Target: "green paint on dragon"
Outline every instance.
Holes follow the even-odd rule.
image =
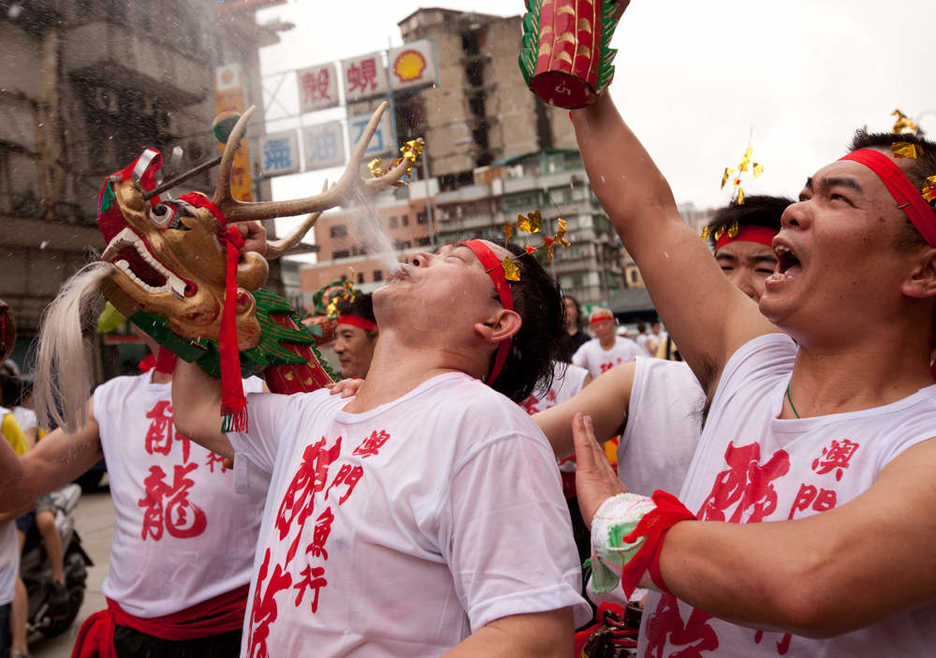
[[[318,327],[305,327],[285,299],[265,289],[259,289],[251,293],[256,301],[256,313],[261,329],[261,337],[257,346],[240,352],[240,359],[242,376],[247,377],[260,374],[269,367],[289,365],[300,366],[306,364],[308,360],[283,347],[288,344],[304,346],[310,349],[326,373],[333,381],[337,380],[336,374],[327,367],[316,347],[315,340],[322,330]],[[160,345],[170,350],[184,360],[195,363],[212,377],[220,378],[220,362],[217,342],[210,339],[191,339],[180,336],[171,330],[169,323],[164,317],[139,310],[128,319],[155,339]],[[286,327],[274,320],[273,314],[289,317],[297,328]]]

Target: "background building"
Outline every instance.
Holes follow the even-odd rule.
[[[0,281],[0,296],[13,308],[21,336],[16,354],[21,363],[26,346],[36,331],[41,312],[68,277],[91,259],[89,251],[105,247],[96,226],[96,199],[105,176],[130,164],[146,147],[158,147],[164,154],[167,174],[178,172],[215,155],[218,147],[209,130],[215,111],[215,66],[234,63],[242,69],[245,92],[251,101],[262,104],[257,48],[278,41],[277,31],[287,26],[256,27],[253,11],[237,11],[236,2],[191,1],[169,0],[36,0],[2,4],[0,15],[0,138],[0,258],[4,266]],[[185,183],[186,190],[209,191],[212,171]],[[255,140],[263,125],[262,106],[251,136]],[[182,149],[181,160],[169,160],[175,146]],[[268,197],[269,193],[257,187],[256,194]]]
[[[642,279],[599,206],[583,169],[568,112],[547,106],[529,91],[516,64],[521,40],[521,16],[501,17],[434,8],[418,10],[398,22],[405,43],[429,38],[435,42],[440,76],[439,86],[395,97],[396,129],[400,139],[423,135],[427,143],[419,181],[380,196],[373,203],[373,215],[390,236],[393,247],[401,257],[406,251],[476,236],[503,239],[503,224],[516,221],[517,214],[540,210],[549,224],[544,230],[554,234],[556,218],[565,218],[574,247],[557,249],[551,268],[565,290],[577,296],[582,304],[606,303],[614,291],[630,286],[642,286]],[[320,248],[318,263],[299,269],[307,308],[315,290],[337,278],[351,278],[366,290],[379,286],[387,266],[360,250],[360,215],[367,209],[350,209],[321,217],[315,229],[316,243]],[[371,112],[382,99],[348,104],[349,117]]]

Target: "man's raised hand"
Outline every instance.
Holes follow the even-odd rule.
[[[579,507],[586,525],[590,527],[595,512],[607,498],[628,491],[619,480],[615,472],[606,458],[604,451],[595,438],[591,417],[577,413],[573,419],[573,438],[576,460],[576,489]]]

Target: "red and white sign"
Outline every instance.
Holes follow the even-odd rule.
[[[386,71],[383,62],[383,53],[379,51],[365,55],[341,61],[341,66],[346,102],[353,102],[387,94],[388,90]]]
[[[401,90],[414,89],[437,84],[439,80],[438,67],[433,42],[429,40],[422,40],[404,44],[389,51],[389,60],[391,84],[393,90]]]
[[[340,103],[339,95],[338,72],[335,63],[328,63],[302,69],[297,72],[300,112],[305,113],[335,107]]]

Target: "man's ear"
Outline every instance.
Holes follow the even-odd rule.
[[[519,330],[522,324],[521,318],[516,311],[504,309],[499,309],[489,321],[476,323],[474,327],[475,332],[485,340],[492,343],[496,344],[515,335]]]
[[[936,249],[929,248],[924,251],[902,286],[902,291],[905,296],[916,298],[931,298],[936,297]]]

